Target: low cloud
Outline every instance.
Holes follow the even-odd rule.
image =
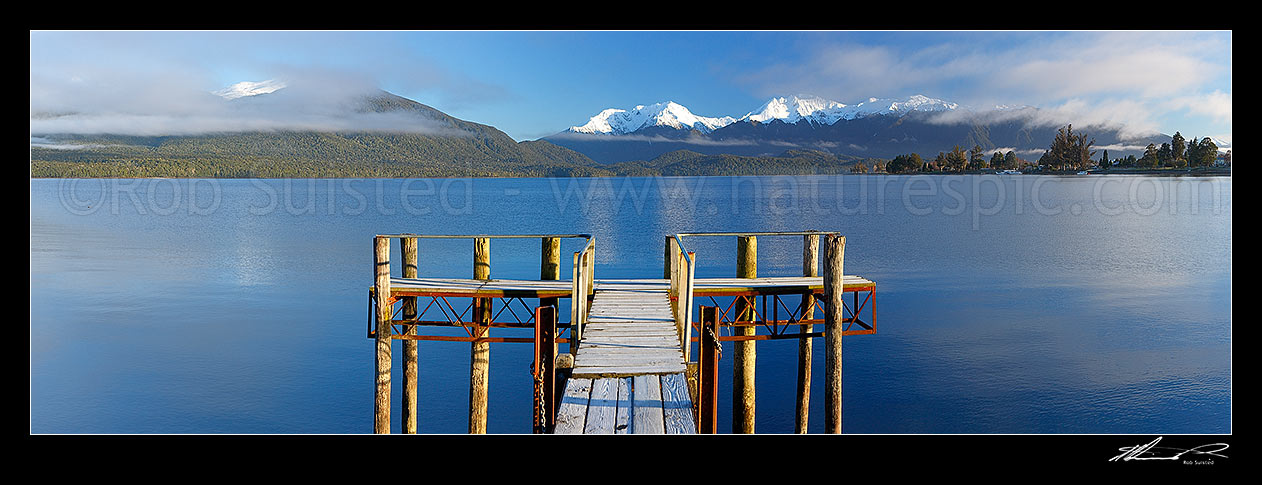
[[[1147,104],[1131,100],[1115,100],[1090,103],[1079,99],[1071,99],[1063,103],[1042,108],[1026,108],[985,111],[962,110],[938,112],[929,115],[928,122],[935,124],[955,124],[973,122],[988,124],[994,123],[1019,122],[1029,127],[1063,127],[1070,124],[1080,127],[1095,126],[1116,130],[1123,139],[1140,139],[1158,134],[1157,124],[1151,121],[1155,116]]]
[[[30,147],[51,149],[58,150],[77,150],[101,147],[106,145],[94,144],[82,144],[62,143],[42,137],[31,136]]]
[[[1093,149],[1097,150],[1132,151],[1142,151],[1146,150],[1147,145],[1112,144],[1108,145],[1093,145]]]
[[[99,135],[162,136],[192,136],[214,134],[254,132],[381,132],[436,135],[441,136],[467,136],[469,133],[441,125],[431,120],[421,119],[412,114],[394,113],[367,113],[338,116],[287,113],[282,115],[261,116],[203,115],[183,116],[167,115],[115,114],[76,114],[44,119],[31,119],[30,133],[46,135]]]
[[[364,98],[382,93],[373,79],[364,76],[329,70],[281,68],[284,77],[256,82],[284,87],[266,94],[236,97],[218,95],[225,87],[215,90],[197,89],[205,87],[188,75],[179,73],[161,76],[131,76],[108,70],[63,77],[31,74],[31,133],[37,135],[71,134],[86,135],[106,134],[148,136],[183,135],[268,131],[362,132],[366,131],[458,136],[464,132],[412,112],[365,112]]]

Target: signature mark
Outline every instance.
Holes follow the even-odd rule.
[[[1189,454],[1228,458],[1220,453],[1230,446],[1225,443],[1215,443],[1203,445],[1187,449],[1156,446],[1163,438],[1159,437],[1146,444],[1118,448],[1122,453],[1109,459],[1108,461],[1159,460],[1178,460]]]

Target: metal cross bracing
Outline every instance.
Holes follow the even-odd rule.
[[[437,295],[419,295],[409,296],[417,299],[418,310],[415,318],[402,318],[403,300],[408,297],[390,297],[392,318],[390,322],[391,334],[389,338],[396,340],[414,340],[460,342],[521,343],[533,343],[535,339],[526,337],[486,337],[485,328],[535,329],[537,307],[544,306],[539,300],[523,297],[499,297],[487,298],[467,296]],[[377,336],[374,318],[376,307],[374,289],[369,288],[369,316],[367,337],[374,340]],[[465,331],[465,336],[419,334],[420,327],[461,328]],[[478,322],[474,313],[478,312],[480,304],[489,304],[489,311],[492,315],[490,322],[485,324]],[[557,322],[557,331],[563,333],[569,330],[570,322]],[[557,335],[556,343],[568,343],[570,338]],[[443,319],[423,319],[428,315],[441,315]],[[532,306],[525,302],[528,298],[540,303]],[[428,300],[424,307],[420,307],[423,298]],[[524,318],[518,311],[525,313]],[[461,300],[468,300],[467,305]]]
[[[751,326],[763,328],[768,333],[749,336],[719,336],[720,342],[731,341],[796,339],[806,337],[822,337],[824,332],[790,333],[791,326],[806,324],[823,324],[824,318],[802,318],[804,309],[801,304],[801,295],[769,293],[757,291],[746,291],[739,294],[706,296],[711,306],[719,308],[719,326],[724,327],[736,327]],[[853,294],[850,304],[843,299],[843,336],[876,334],[875,293],[875,285],[855,289],[847,289],[846,293]],[[812,304],[816,316],[823,316],[822,290],[813,293]],[[737,306],[742,300],[745,304],[745,309],[753,314],[751,320],[739,320]],[[701,330],[699,317],[690,323],[698,336]],[[720,303],[719,298],[731,297],[726,305]],[[699,342],[699,337],[693,337],[690,342]],[[867,310],[867,320],[861,318]]]
[[[556,389],[557,372],[554,361],[558,344],[571,342],[569,338],[561,336],[570,328],[569,322],[557,322],[557,309],[542,298],[534,299],[540,304],[532,308],[526,302],[524,297],[479,298],[468,296],[418,295],[388,298],[388,303],[391,307],[390,340],[464,342],[513,343],[530,343],[534,346],[530,374],[533,384],[532,427],[533,433],[548,433],[554,425],[557,404]],[[487,330],[492,327],[499,328],[533,329],[532,337],[488,337]],[[401,315],[405,310],[403,303],[409,298],[421,299],[428,298],[429,302],[423,309],[417,306],[416,317],[406,319]],[[432,328],[463,328],[465,336],[422,334],[416,331],[423,327]],[[476,315],[482,311],[482,305],[488,305],[485,310],[493,316],[488,323],[479,324]],[[374,289],[369,289],[370,315],[374,315],[376,302]],[[444,320],[425,320],[423,316],[435,314],[434,309],[443,316]],[[377,334],[370,319],[367,338],[376,339]],[[452,299],[469,300],[468,305],[452,305]],[[523,318],[514,307],[514,303],[529,315]],[[513,320],[500,319],[506,312]],[[500,306],[497,312],[494,306],[497,300]]]

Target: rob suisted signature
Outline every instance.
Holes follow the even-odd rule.
[[[1109,461],[1154,460],[1178,460],[1183,459],[1185,455],[1191,454],[1199,456],[1205,456],[1227,458],[1227,456],[1219,454],[1230,446],[1225,443],[1215,443],[1202,445],[1188,449],[1155,446],[1163,439],[1159,437],[1146,444],[1119,448],[1122,453],[1109,459]]]

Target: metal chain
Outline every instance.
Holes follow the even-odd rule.
[[[706,327],[707,334],[711,339],[714,348],[718,358],[721,359],[722,355],[722,347],[717,336],[714,333],[712,327]]]
[[[534,428],[540,430],[546,430],[545,415],[545,408],[543,400],[543,385],[544,381],[542,373],[535,371],[533,361],[530,365],[530,370],[534,383],[534,390],[533,395],[535,404],[534,408]]]

